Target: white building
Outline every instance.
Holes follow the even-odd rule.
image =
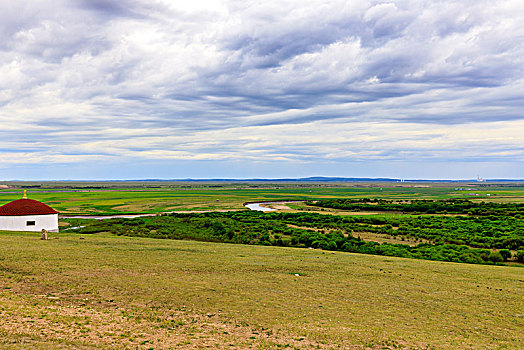
[[[28,199],[24,193],[23,199],[15,200],[0,207],[0,230],[15,231],[40,231],[44,229],[50,232],[58,232],[58,212],[46,205],[36,200]]]

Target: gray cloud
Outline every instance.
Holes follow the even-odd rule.
[[[97,15],[101,15],[105,17],[124,17],[132,15],[134,18],[134,13],[133,9],[132,2],[128,1],[99,0],[98,0],[78,0],[76,2],[79,8],[95,11]]]

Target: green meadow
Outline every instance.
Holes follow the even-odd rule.
[[[404,185],[389,183],[354,184],[350,183],[303,183],[289,184],[217,183],[191,184],[174,182],[120,183],[76,183],[58,182],[56,183],[6,183],[17,188],[0,190],[0,205],[22,197],[24,188],[28,190],[28,197],[44,202],[64,214],[103,214],[126,213],[152,213],[176,211],[241,210],[244,202],[294,200],[309,200],[339,198],[380,198],[393,200],[462,198],[474,200],[497,201],[524,201],[524,186],[516,184],[501,184],[480,187],[476,184],[416,184]]]
[[[172,349],[216,348],[309,349],[519,349],[524,342],[524,270],[518,267],[459,264],[306,249],[241,245],[114,236],[102,233],[90,235],[60,233],[51,235],[49,241],[40,241],[38,233],[0,232],[0,347],[7,349],[105,348]]]

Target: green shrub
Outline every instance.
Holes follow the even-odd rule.
[[[506,260],[511,259],[512,255],[510,251],[511,250],[505,249],[500,249],[499,252],[503,258],[504,261],[508,261]]]
[[[504,261],[504,259],[500,252],[491,252],[488,257],[489,260],[494,263],[500,262]]]
[[[524,250],[518,250],[515,255],[516,259],[520,262],[524,262]]]

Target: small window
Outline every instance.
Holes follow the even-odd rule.
[[[36,224],[36,222],[34,221],[27,221],[26,224],[26,226],[35,226]]]

